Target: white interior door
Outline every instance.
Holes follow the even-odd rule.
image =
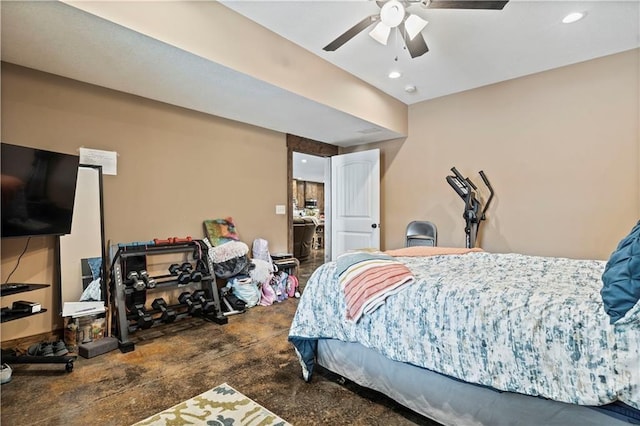
[[[335,260],[338,256],[350,250],[365,249],[380,249],[380,178],[379,149],[374,149],[331,157],[331,259]]]

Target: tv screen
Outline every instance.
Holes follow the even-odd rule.
[[[1,237],[18,237],[42,235],[58,235],[70,233],[75,195],[79,161],[79,156],[26,147],[1,143],[1,167],[0,171],[1,195]]]

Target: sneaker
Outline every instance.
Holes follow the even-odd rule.
[[[0,368],[0,384],[4,384],[9,382],[10,380],[11,382],[12,374],[12,370],[10,366],[6,364],[2,364]]]
[[[48,342],[40,342],[42,343],[37,343],[30,346],[27,351],[27,354],[31,356],[54,356],[54,351],[52,343]]]
[[[29,347],[27,351],[27,354],[30,356],[35,356],[40,355],[41,347],[42,344],[41,343],[37,343],[30,346]]]
[[[52,345],[53,351],[53,355],[56,356],[63,356],[69,353],[65,343],[61,340],[58,341],[54,342]]]
[[[40,350],[39,356],[54,356],[54,353],[53,344],[49,342],[44,342],[46,343],[42,343]]]

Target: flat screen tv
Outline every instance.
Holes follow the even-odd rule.
[[[60,235],[70,233],[72,220],[79,161],[78,156],[4,143],[1,143],[0,157],[1,161],[0,177],[1,189],[1,238],[45,235]]]

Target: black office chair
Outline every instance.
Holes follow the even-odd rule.
[[[437,246],[437,229],[436,225],[429,221],[411,221],[406,229],[406,247],[419,246]]]

